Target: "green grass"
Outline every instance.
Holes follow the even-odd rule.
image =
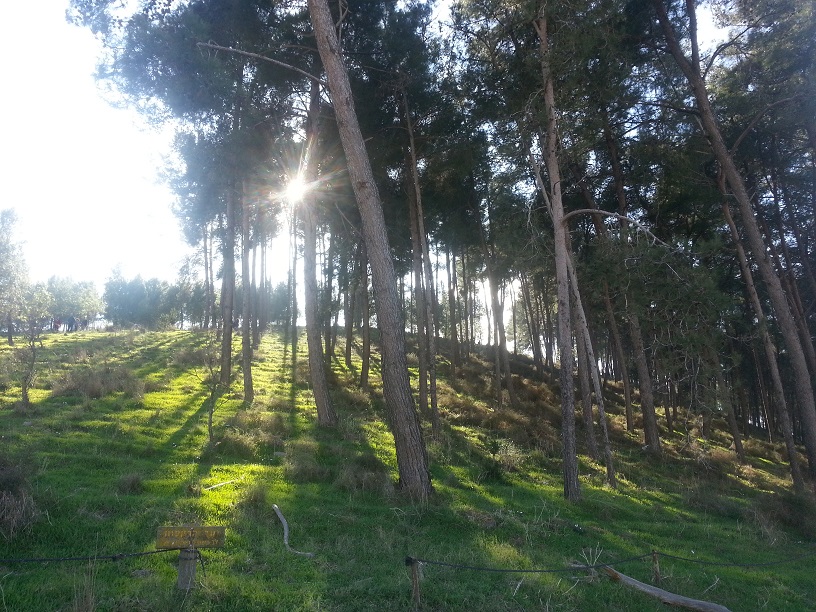
[[[0,610],[412,610],[411,574],[405,556],[453,564],[508,569],[568,569],[558,573],[488,573],[433,564],[421,565],[422,610],[663,610],[663,604],[593,573],[568,568],[570,563],[612,562],[657,551],[707,564],[660,557],[661,587],[686,596],[711,600],[735,610],[808,610],[816,599],[816,557],[773,566],[735,567],[713,563],[764,564],[815,552],[816,510],[812,501],[791,494],[781,446],[748,439],[748,465],[737,464],[721,427],[709,440],[664,432],[666,457],[655,461],[641,451],[639,433],[626,433],[619,405],[609,404],[619,488],[605,486],[602,466],[581,455],[582,502],[570,505],[562,499],[558,398],[551,388],[519,376],[520,409],[493,411],[489,389],[490,363],[473,358],[455,381],[447,379],[444,363],[440,368],[439,402],[444,432],[428,444],[436,494],[427,506],[414,506],[395,490],[396,460],[384,416],[379,378],[373,376],[371,394],[355,388],[359,362],[347,369],[341,357],[332,363],[333,399],[342,421],[337,429],[318,428],[303,354],[299,354],[293,375],[291,354],[275,331],[266,336],[254,359],[255,404],[244,408],[238,383],[217,407],[214,444],[208,443],[203,333],[171,332],[142,334],[83,333],[47,336],[31,411],[17,409],[19,389],[11,381],[0,396],[0,490],[33,499],[37,514],[12,536],[0,537]],[[78,557],[154,551],[157,526],[190,524],[226,525],[226,547],[204,551],[195,589],[186,594],[175,589],[177,551],[94,562],[16,563],[7,559]],[[616,569],[645,582],[654,579],[651,557],[616,565]],[[313,559],[287,552],[274,503],[289,521],[291,547],[314,554]]]

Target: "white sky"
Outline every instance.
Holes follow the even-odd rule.
[[[158,278],[172,282],[176,280],[179,263],[189,251],[171,209],[172,194],[156,181],[163,153],[169,149],[168,140],[141,126],[137,113],[112,108],[100,97],[94,77],[98,47],[88,31],[68,24],[64,18],[68,0],[29,0],[4,3],[0,31],[0,72],[5,83],[0,98],[2,156],[0,160],[0,209],[15,208],[18,218],[15,239],[22,242],[31,281],[44,281],[53,275],[94,282],[100,294],[114,267],[120,266],[124,277]]]

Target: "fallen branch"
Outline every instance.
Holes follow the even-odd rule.
[[[284,543],[287,550],[292,553],[295,554],[308,557],[314,557],[314,553],[306,552],[302,552],[292,549],[289,544],[289,529],[288,524],[282,513],[279,508],[276,504],[272,504],[272,507],[280,520],[283,526],[284,532]]]
[[[236,479],[228,481],[219,483],[214,485],[208,486],[203,488],[203,490],[212,490],[232,483],[237,482],[242,479]]]
[[[731,612],[728,608],[718,604],[694,599],[675,594],[654,586],[648,585],[614,570],[612,567],[606,566],[603,569],[612,579],[658,599],[665,604],[684,608],[701,612]]]

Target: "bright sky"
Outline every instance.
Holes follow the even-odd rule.
[[[98,54],[96,43],[88,31],[68,24],[64,16],[69,0],[30,0],[4,3],[0,32],[0,70],[5,84],[0,99],[0,114],[3,118],[0,209],[15,208],[18,218],[16,240],[24,243],[24,251],[31,281],[44,281],[53,275],[94,282],[100,294],[114,267],[120,266],[124,277],[158,278],[172,282],[176,280],[179,263],[190,250],[171,211],[172,195],[157,179],[163,155],[169,148],[168,139],[143,126],[135,113],[110,107],[100,96],[93,75]]]

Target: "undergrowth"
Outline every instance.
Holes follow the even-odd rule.
[[[28,413],[13,410],[19,390],[9,378],[0,387],[0,585],[3,610],[414,610],[409,557],[425,560],[418,569],[421,610],[663,610],[660,602],[606,579],[602,570],[575,567],[609,563],[625,574],[686,596],[714,601],[735,610],[808,610],[815,599],[816,507],[811,498],[792,494],[781,445],[746,439],[747,464],[737,463],[722,423],[704,440],[693,422],[682,434],[662,431],[665,453],[659,460],[644,454],[640,431],[626,432],[618,388],[610,384],[607,402],[619,485],[614,490],[605,483],[604,466],[581,453],[582,502],[567,504],[562,497],[558,394],[554,386],[537,381],[527,363],[517,362],[519,407],[496,406],[491,384],[491,360],[474,353],[452,379],[447,362],[440,360],[439,406],[443,428],[435,438],[423,419],[436,494],[427,505],[418,506],[400,496],[393,443],[386,421],[380,381],[374,369],[369,390],[360,390],[358,344],[350,368],[345,365],[341,339],[332,362],[332,400],[342,421],[336,429],[318,428],[302,340],[294,360],[289,345],[273,330],[254,354],[255,403],[246,408],[235,385],[216,406],[212,442],[207,435],[209,338],[202,332],[54,334],[44,338],[46,360]],[[226,525],[226,546],[202,551],[206,563],[190,593],[175,589],[178,552],[154,553],[157,526]],[[313,556],[288,551],[276,507],[287,520],[290,548]],[[540,573],[487,572],[474,569],[548,570]],[[44,563],[18,562],[42,558],[85,559]],[[651,551],[663,553],[656,573]]]

